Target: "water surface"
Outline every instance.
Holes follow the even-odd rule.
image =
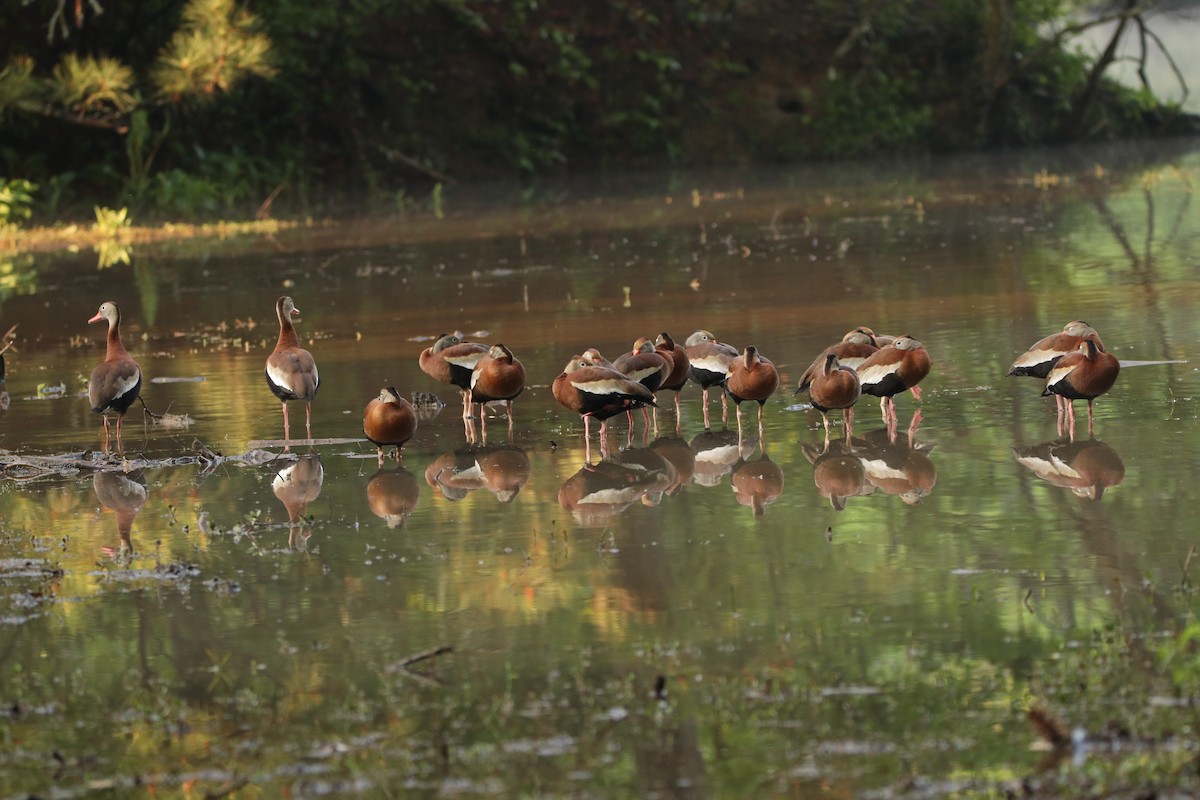
[[[13,464],[0,487],[2,792],[71,795],[149,783],[179,795],[239,786],[298,795],[419,792],[457,795],[842,796],[940,786],[932,795],[1036,772],[1039,757],[1023,711],[1036,700],[1074,724],[1101,725],[1121,709],[1057,708],[1039,678],[1054,660],[1112,626],[1149,641],[1173,635],[1192,614],[1191,594],[1177,591],[1195,539],[1197,423],[1198,243],[1192,197],[1200,156],[1184,143],[981,159],[568,183],[516,193],[451,192],[447,219],[374,219],[253,239],[135,248],[130,264],[98,269],[96,252],[6,257],[0,325],[20,324],[19,352],[6,354],[11,405],[0,418],[0,443],[9,461],[100,449],[100,425],[79,393],[102,351],[102,330],[84,323],[105,298],[122,304],[125,340],[148,378],[142,394],[151,410],[192,416],[188,430],[162,430],[131,413],[124,436],[129,473],[80,468],[58,476]],[[764,435],[703,427],[698,387],[685,388],[681,419],[664,403],[658,435],[613,419],[607,458],[586,462],[580,418],[554,403],[549,384],[571,355],[593,345],[610,357],[664,329],[681,339],[700,327],[739,347],[752,343],[779,365],[785,388],[766,405]],[[303,311],[297,328],[321,368],[313,436],[357,440],[363,406],[383,385],[441,394],[448,409],[421,424],[400,465],[379,467],[368,442],[296,447],[268,463],[196,461],[197,446],[232,457],[282,435],[281,412],[262,375],[277,332],[272,305],[285,292]],[[823,347],[857,324],[919,337],[935,362],[921,402],[900,396],[901,432],[890,442],[873,399],[860,402],[854,440],[824,447],[819,415],[790,394],[800,373]],[[1095,438],[1062,439],[1038,381],[1002,377],[1019,351],[1077,317],[1090,321],[1121,360],[1187,362],[1125,368],[1113,392],[1097,401]],[[490,419],[487,443],[467,443],[454,392],[421,373],[416,356],[437,333],[456,329],[509,346],[526,365],[532,386],[517,400],[511,442],[501,418]]]

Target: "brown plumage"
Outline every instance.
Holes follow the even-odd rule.
[[[372,399],[364,409],[363,428],[366,437],[378,447],[378,462],[382,466],[384,455],[384,447],[395,446],[395,458],[398,462],[401,457],[401,447],[414,436],[418,426],[418,420],[414,409],[407,399],[403,398],[394,387],[389,386],[382,389],[378,397]]]
[[[1094,328],[1084,321],[1076,320],[1068,323],[1061,332],[1045,337],[1034,344],[1014,361],[1007,374],[1009,376],[1029,376],[1045,379],[1058,361],[1067,354],[1074,352],[1087,337],[1093,337],[1100,351],[1105,352],[1103,344]]]
[[[826,357],[831,354],[835,355],[842,366],[857,369],[865,359],[872,355],[879,349],[875,342],[874,335],[869,328],[859,327],[845,334],[841,342],[828,347],[818,356],[801,376],[795,395],[807,390],[813,379],[825,366]]]
[[[601,440],[603,444],[607,433],[607,419],[624,411],[655,404],[653,394],[644,386],[616,370],[593,365],[580,356],[573,356],[560,375],[555,378],[552,389],[554,397],[559,403],[581,415],[585,423],[585,441],[590,441],[589,418],[594,417],[601,420]]]
[[[755,346],[749,345],[739,357],[730,362],[728,374],[725,383],[725,391],[737,406],[737,416],[739,431],[741,430],[741,418],[740,403],[747,400],[759,402],[758,421],[760,436],[762,432],[763,406],[768,398],[779,388],[779,375],[772,362],[759,354]]]
[[[486,356],[489,350],[488,346],[478,343],[463,341],[461,332],[440,335],[432,346],[422,351],[419,356],[419,367],[429,376],[442,383],[447,383],[459,387],[462,393],[464,419],[471,418],[471,375],[476,364]]]
[[[822,413],[826,439],[828,441],[829,433],[828,411],[841,408],[843,412],[845,434],[848,438],[852,435],[853,417],[853,407],[862,392],[859,376],[854,369],[840,365],[837,355],[828,353],[822,366],[810,383],[808,389],[812,406]]]
[[[1117,357],[1100,350],[1099,336],[1089,335],[1082,341],[1077,350],[1059,359],[1047,376],[1043,396],[1054,394],[1061,396],[1067,401],[1065,407],[1067,420],[1073,436],[1074,424],[1073,401],[1079,399],[1088,400],[1088,424],[1089,436],[1093,430],[1093,400],[1106,392],[1114,385],[1121,369]]]
[[[612,363],[616,369],[645,387],[652,393],[658,390],[662,383],[671,373],[674,364],[669,358],[656,351],[651,340],[645,337],[640,337],[634,342],[632,350],[621,355]],[[649,425],[648,410],[643,405],[643,413]],[[632,429],[632,410],[628,414]]]
[[[912,388],[915,398],[920,399],[916,385],[929,374],[931,363],[927,352],[922,344],[907,334],[896,338],[894,342],[881,348],[861,363],[857,370],[863,392],[881,398],[881,409],[886,422],[894,422],[896,417],[894,395]]]
[[[300,313],[291,297],[283,296],[277,299],[276,308],[280,331],[276,346],[266,361],[265,374],[268,386],[282,404],[286,442],[290,437],[288,407],[288,400],[303,400],[306,407],[306,434],[311,439],[311,404],[319,388],[319,376],[313,355],[299,346],[299,340],[291,321],[291,316]]]
[[[688,337],[685,343],[685,352],[689,360],[689,377],[701,386],[703,391],[704,424],[706,429],[710,427],[708,409],[709,389],[724,383],[729,371],[729,365],[740,355],[733,346],[717,341],[711,332],[704,330],[698,330]],[[727,399],[722,392],[722,421],[727,422]]]
[[[512,409],[512,401],[526,388],[526,373],[523,365],[504,344],[496,344],[491,347],[486,355],[475,364],[470,381],[471,401],[481,404],[480,413],[481,422],[485,421],[486,415],[482,405],[488,402],[505,401],[506,413],[510,430],[513,422]]]
[[[121,318],[120,310],[115,302],[107,301],[100,305],[96,315],[89,319],[88,324],[105,320],[108,324],[106,359],[91,372],[88,387],[89,401],[93,412],[103,414],[106,451],[108,446],[109,432],[108,411],[117,416],[116,432],[119,450],[123,451],[121,436],[123,416],[139,395],[142,382],[142,376],[139,365],[128,353],[122,343],[119,330]]]
[[[674,400],[677,419],[680,411],[680,393],[688,381],[690,368],[690,361],[684,348],[676,343],[672,337],[666,332],[661,332],[654,341],[655,350],[670,360],[672,367],[671,371],[661,384],[660,389],[676,392]]]
[[[775,502],[783,492],[785,480],[783,470],[764,454],[754,461],[741,461],[732,469],[730,478],[731,487],[739,504],[750,507],[755,517],[763,517],[766,506]]]

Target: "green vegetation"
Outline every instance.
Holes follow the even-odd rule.
[[[69,8],[65,0],[41,0],[0,10],[0,38],[9,59],[0,65],[0,171],[41,188],[15,209],[33,209],[35,219],[81,218],[94,203],[125,208],[139,220],[270,216],[277,201],[286,214],[400,205],[456,180],[596,167],[777,161],[1103,138],[1183,130],[1194,122],[1146,91],[1120,90],[1103,78],[1112,54],[1093,58],[1071,50],[1069,17],[1083,5],[1075,0],[953,0],[947,3],[895,2],[667,0],[556,4],[528,0],[500,3],[473,0],[333,1],[235,4],[233,0],[166,0],[134,9],[95,0]],[[1124,28],[1140,22],[1144,6],[1127,4],[1107,16]],[[0,223],[20,221],[2,202]]]

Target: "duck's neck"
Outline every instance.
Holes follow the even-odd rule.
[[[108,330],[107,343],[106,360],[111,361],[128,357],[128,353],[123,344],[120,338],[119,329],[120,319],[117,317],[110,321]]]
[[[298,337],[290,320],[281,311],[279,314],[280,331],[277,344],[277,349],[288,347],[297,347],[299,343]]]

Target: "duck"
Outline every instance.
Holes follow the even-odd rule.
[[[601,421],[600,437],[603,447],[607,434],[607,419],[622,412],[645,406],[656,406],[654,395],[646,387],[614,369],[594,365],[580,355],[575,355],[565,366],[562,372],[554,380],[552,390],[555,399],[561,404],[582,416],[585,423],[585,440],[589,448],[587,460],[590,460],[590,436],[589,421],[593,416]]]
[[[739,434],[742,426],[740,404],[747,400],[759,402],[758,417],[759,437],[762,438],[763,406],[767,399],[779,388],[779,375],[773,363],[768,359],[760,355],[755,345],[748,345],[739,357],[730,362],[728,374],[725,383],[725,392],[734,402],[737,408],[737,417]]]
[[[1044,337],[1032,345],[1015,360],[1007,372],[1007,376],[1026,376],[1045,379],[1053,368],[1061,358],[1077,350],[1085,338],[1092,337],[1096,342],[1099,350],[1104,353],[1105,349],[1097,331],[1085,321],[1075,320],[1066,324],[1060,332]]]
[[[1075,351],[1060,358],[1046,377],[1046,386],[1042,396],[1057,395],[1064,397],[1066,418],[1073,438],[1074,432],[1074,418],[1073,401],[1080,399],[1088,400],[1088,427],[1089,437],[1093,432],[1093,403],[1095,399],[1109,391],[1117,380],[1120,370],[1120,363],[1116,357],[1100,349],[1101,345],[1097,335],[1087,335]]]
[[[596,347],[590,347],[581,352],[581,358],[588,361],[592,365],[605,367],[611,369],[616,369],[613,362],[604,357]]]
[[[830,432],[828,417],[828,412],[835,409],[843,409],[844,428],[846,437],[852,437],[853,415],[853,407],[862,393],[861,383],[857,371],[840,363],[838,358],[832,351],[826,354],[822,368],[810,382],[808,388],[810,399],[814,408],[822,413],[826,442],[828,444]]]
[[[662,382],[658,389],[675,392],[674,402],[677,421],[680,413],[680,393],[689,379],[690,361],[684,347],[677,344],[671,335],[664,331],[657,336],[654,341],[655,350],[670,360],[672,367],[671,371]]]
[[[673,368],[673,362],[656,350],[652,341],[646,337],[639,337],[633,344],[632,350],[621,355],[613,362],[614,368],[645,387],[652,393],[659,389],[664,379],[669,376]],[[648,425],[649,421],[648,409],[644,405],[642,409]],[[632,409],[627,414],[632,428]]]
[[[395,446],[395,460],[400,462],[402,446],[411,439],[417,430],[418,422],[415,410],[408,400],[401,396],[394,386],[388,386],[383,388],[378,396],[369,401],[364,410],[363,419],[363,429],[367,439],[378,447],[378,462],[381,467],[384,459],[384,447]]]
[[[89,324],[106,320],[108,326],[106,359],[92,371],[88,385],[88,395],[92,411],[103,415],[105,446],[107,451],[110,432],[108,413],[115,413],[118,450],[123,452],[121,437],[123,417],[139,396],[142,383],[142,374],[138,363],[129,355],[120,338],[121,311],[114,301],[105,301],[100,305],[96,314],[88,320]]]
[[[1085,321],[1073,320],[1065,325],[1061,332],[1044,337],[1030,347],[1015,360],[1007,372],[1007,376],[1027,376],[1044,380],[1060,359],[1076,350],[1087,336],[1095,337],[1100,350],[1104,352],[1104,347],[1097,331]],[[1066,401],[1061,395],[1054,395],[1059,412],[1063,412]]]
[[[840,342],[826,348],[812,363],[801,376],[795,395],[808,389],[814,377],[824,369],[827,356],[831,354],[836,356],[841,366],[857,370],[863,361],[879,349],[874,333],[868,328],[861,326],[846,333]]]
[[[708,409],[709,389],[724,383],[729,370],[729,365],[740,355],[735,347],[717,341],[715,336],[707,330],[697,330],[685,340],[685,352],[689,360],[689,377],[701,386],[703,391],[704,424],[706,429],[710,428]],[[722,421],[727,423],[727,400],[722,392]]]
[[[857,371],[863,393],[879,397],[885,423],[894,423],[896,419],[894,396],[906,390],[913,390],[914,398],[921,399],[916,385],[927,376],[932,365],[924,345],[909,335],[901,335],[890,344],[882,347],[859,365]]]
[[[472,402],[480,404],[480,416],[482,424],[486,416],[483,407],[487,402],[504,401],[510,433],[513,425],[512,402],[526,387],[526,372],[523,365],[504,344],[494,344],[489,349],[486,355],[477,362],[473,368],[469,384]]]
[[[289,417],[287,404],[289,400],[303,400],[306,407],[306,435],[311,439],[311,404],[317,394],[320,384],[318,371],[312,354],[299,346],[299,340],[290,317],[301,313],[290,296],[282,296],[275,302],[280,331],[276,346],[266,361],[265,374],[268,387],[281,402],[284,421],[284,442],[290,438]]]
[[[451,384],[461,389],[463,404],[463,419],[472,418],[471,399],[471,378],[475,365],[487,355],[490,348],[485,344],[463,341],[464,334],[457,332],[440,334],[432,346],[422,351],[419,356],[419,367],[428,375],[438,382]]]

